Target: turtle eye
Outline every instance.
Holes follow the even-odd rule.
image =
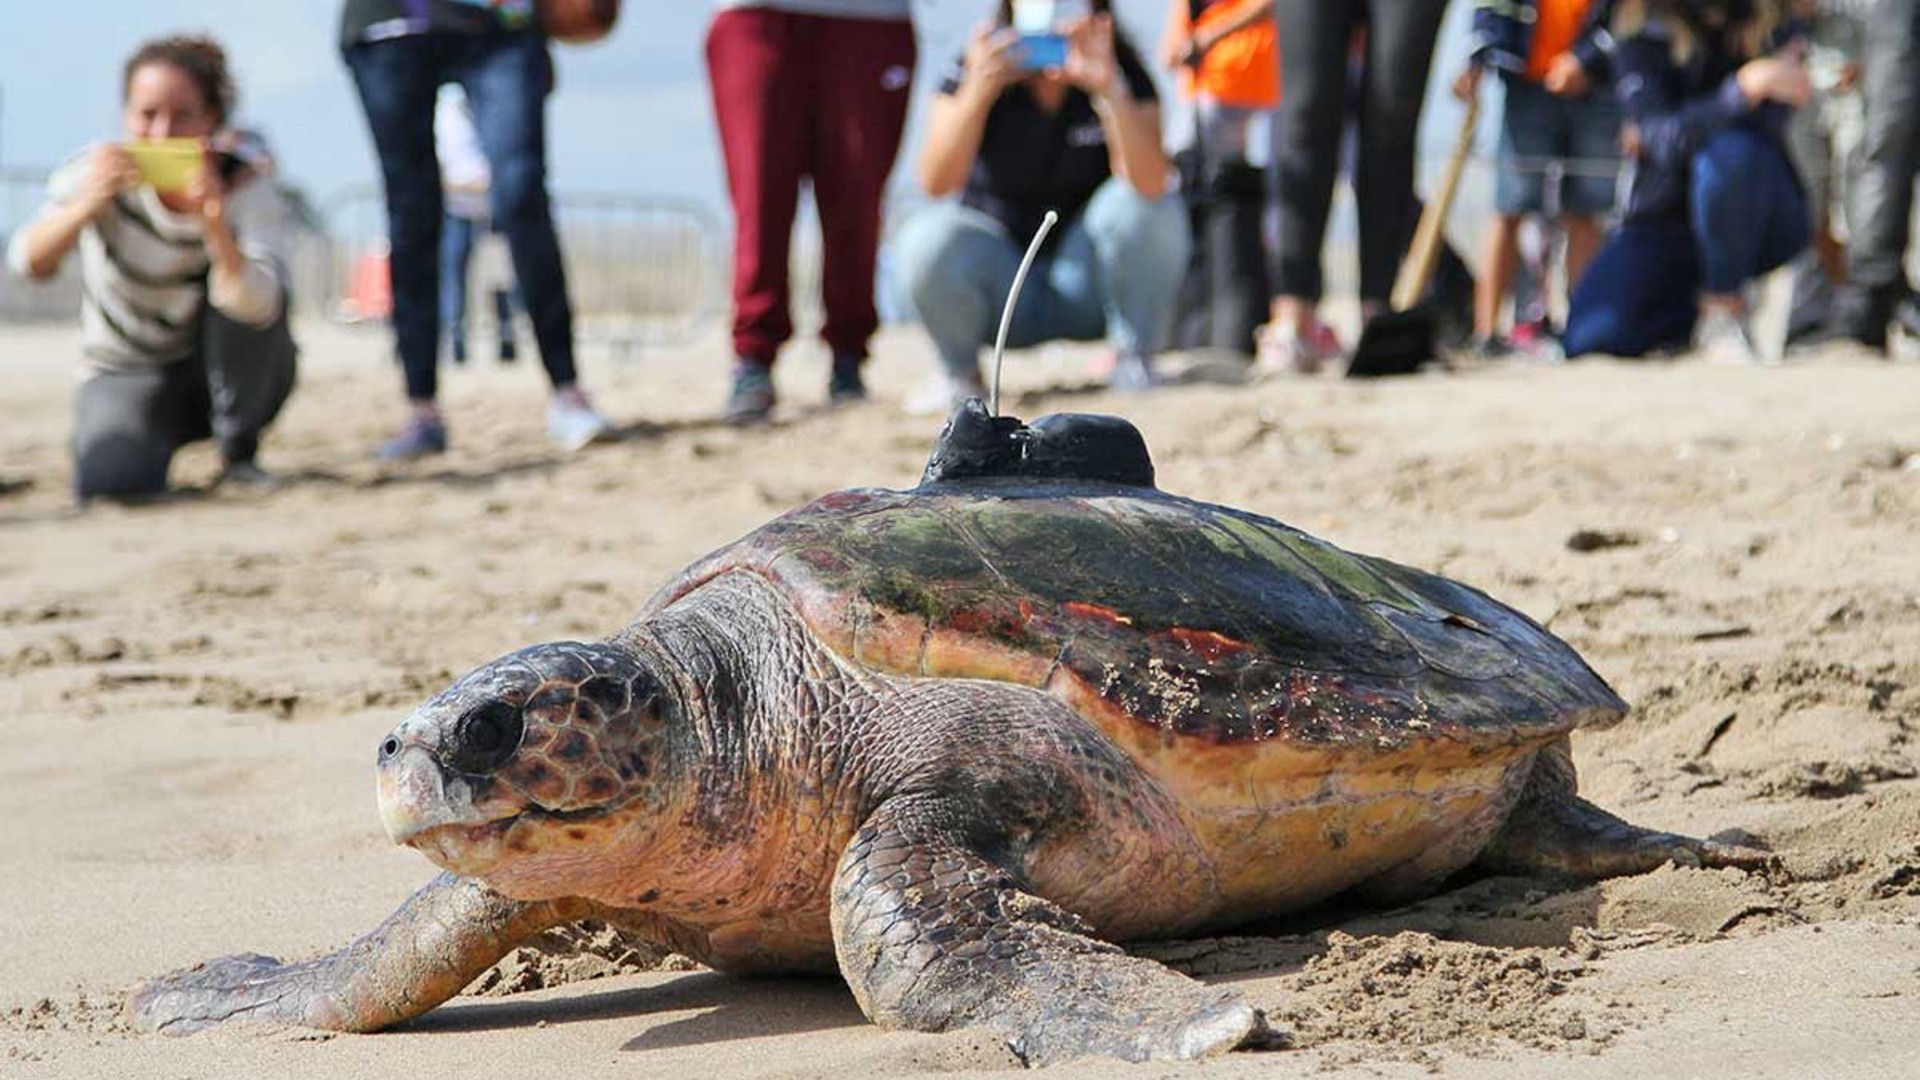
[[[456,724],[444,760],[447,767],[459,772],[474,775],[484,775],[504,764],[519,747],[524,730],[524,722],[519,709],[505,702],[496,700],[479,705],[462,716]]]

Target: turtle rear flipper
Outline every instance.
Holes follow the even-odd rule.
[[[576,902],[515,902],[472,880],[444,873],[415,894],[377,928],[335,953],[294,965],[256,954],[225,957],[152,980],[132,990],[123,1009],[129,1021],[139,1029],[180,1035],[232,1022],[287,1024],[334,1031],[365,1032],[383,1029],[423,1013],[453,996],[501,958],[545,929],[582,917]]]
[[[1648,829],[1633,825],[1578,796],[1570,740],[1563,736],[1537,752],[1528,782],[1506,822],[1479,857],[1478,864],[1490,870],[1511,873],[1550,873],[1588,880],[1647,873],[1671,861],[1681,866],[1761,868],[1774,857],[1766,851]]]
[[[1212,988],[1094,937],[1077,916],[1023,889],[1014,874],[982,853],[950,806],[934,796],[909,796],[889,801],[866,822],[841,860],[833,884],[832,922],[840,970],[868,1016],[881,1025],[933,1032],[975,1026],[999,1033],[1026,1065],[1043,1066],[1089,1055],[1133,1061],[1198,1059],[1253,1041],[1268,1046],[1274,1038],[1263,1017],[1235,991]]]

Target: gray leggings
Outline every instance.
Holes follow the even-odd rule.
[[[1915,178],[1920,172],[1920,3],[1915,0],[1877,0],[1866,17],[1863,88],[1866,101],[1862,167],[1850,199],[1848,221],[1851,237],[1849,255],[1852,278],[1867,288],[1886,288],[1905,284],[1903,264],[1909,243]]]
[[[77,393],[74,425],[75,491],[78,498],[139,496],[164,492],[173,453],[185,444],[211,437],[219,442],[223,459],[230,464],[251,462],[257,450],[260,433],[274,420],[289,395],[295,380],[297,351],[284,314],[268,328],[248,327],[208,309],[204,319],[199,351],[186,359],[141,370],[94,373],[82,383]]]

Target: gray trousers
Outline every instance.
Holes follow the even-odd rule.
[[[230,464],[250,462],[257,451],[260,434],[276,417],[294,386],[297,354],[284,309],[278,321],[263,329],[242,325],[209,309],[204,317],[199,350],[189,358],[146,369],[95,373],[82,382],[77,394],[74,425],[75,491],[78,498],[152,495],[165,491],[172,456],[183,445],[211,437],[218,441],[223,459]]]
[[[1275,117],[1272,157],[1278,214],[1278,250],[1271,283],[1275,293],[1318,300],[1323,288],[1321,255],[1350,103],[1354,114],[1357,148],[1353,180],[1359,215],[1360,289],[1362,300],[1386,301],[1417,217],[1413,188],[1417,130],[1432,56],[1447,0],[1277,0],[1274,8],[1285,87]],[[1350,42],[1362,23],[1368,28],[1356,86],[1349,81]]]
[[[1847,218],[1851,233],[1849,249],[1850,275],[1855,281],[1871,290],[1905,283],[1903,263],[1909,239],[1916,172],[1920,170],[1920,0],[1877,0],[1868,12],[1863,61],[1866,114],[1863,160]]]

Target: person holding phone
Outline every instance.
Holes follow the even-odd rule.
[[[906,224],[896,242],[898,264],[917,314],[933,339],[943,368],[938,379],[908,402],[911,411],[940,411],[983,390],[978,351],[993,340],[1022,255],[1049,209],[1061,215],[1014,309],[1008,342],[1018,348],[1050,340],[1108,340],[1116,353],[1110,382],[1118,389],[1145,389],[1155,382],[1151,360],[1169,326],[1191,243],[1185,208],[1170,192],[1172,167],[1162,147],[1159,99],[1138,51],[1116,26],[1107,0],[1029,4],[1001,2],[994,20],[977,28],[932,102],[918,165],[919,179],[930,196],[959,198],[927,209]]]
[[[269,485],[275,480],[255,463],[261,434],[278,414],[294,384],[296,349],[288,328],[284,265],[285,205],[263,174],[269,167],[257,140],[237,138],[228,128],[235,95],[224,52],[210,37],[174,36],[142,43],[122,68],[124,144],[98,144],[52,175],[49,201],[10,241],[6,261],[12,272],[34,280],[51,279],[77,249],[82,287],[81,340],[86,373],[77,393],[73,444],[78,498],[145,496],[165,491],[172,457],[180,446],[209,437],[218,440],[226,483]],[[199,167],[180,170],[160,167],[180,140],[198,140],[203,154]]]

